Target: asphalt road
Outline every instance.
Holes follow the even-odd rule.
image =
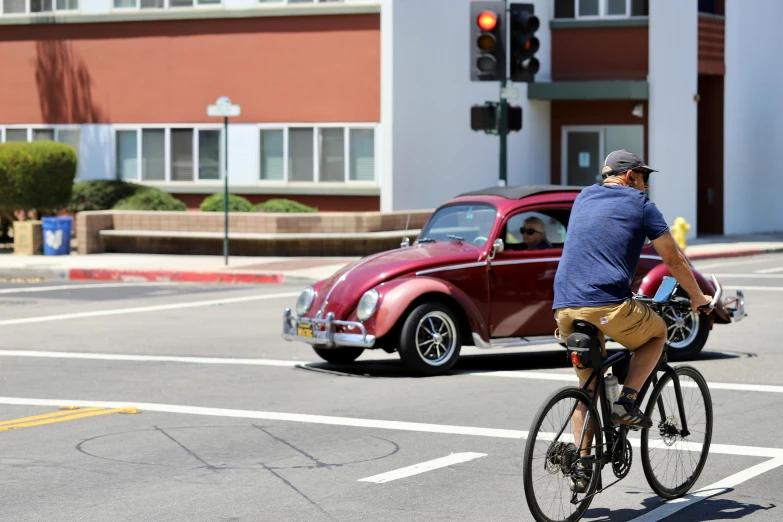
[[[334,366],[321,362],[309,347],[280,339],[282,308],[293,305],[300,288],[289,285],[205,286],[158,284],[37,284],[0,286],[0,425],[3,520],[141,521],[145,520],[342,521],[531,520],[522,489],[523,438],[538,407],[551,391],[574,381],[562,349],[556,344],[515,351],[467,349],[450,376],[414,378],[392,353],[366,351],[354,365]],[[715,273],[730,294],[738,286],[746,290],[748,318],[738,324],[716,325],[696,366],[710,383],[715,415],[713,446],[705,469],[692,492],[707,492],[667,506],[647,485],[638,455],[627,478],[596,497],[584,520],[781,520],[778,484],[783,480],[783,442],[777,434],[783,423],[779,406],[783,391],[783,352],[776,327],[783,308],[783,254],[702,262],[696,265],[707,274]],[[407,472],[406,468],[425,463],[434,469]]]

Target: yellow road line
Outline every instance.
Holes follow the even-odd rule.
[[[49,418],[58,417],[69,416],[90,411],[96,411],[106,409],[101,407],[94,407],[92,408],[88,408],[66,411],[61,411],[39,415],[15,419],[3,421],[0,422],[0,426],[15,424]]]
[[[112,409],[98,408],[87,408],[80,410],[73,410],[65,412],[58,412],[40,416],[36,416],[38,420],[30,420],[36,417],[30,417],[11,421],[7,421],[0,427],[0,431],[4,431],[13,429],[37,426],[95,416],[117,413],[138,413],[137,408],[116,408]],[[15,422],[12,424],[8,423]]]

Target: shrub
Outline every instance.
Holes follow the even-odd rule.
[[[119,201],[135,194],[142,189],[158,190],[119,180],[90,180],[88,181],[81,181],[73,185],[73,191],[68,209],[72,212],[112,209]]]
[[[186,211],[187,207],[184,203],[167,193],[154,188],[145,188],[128,197],[124,198],[114,205],[113,209],[118,210],[159,211]]]
[[[307,212],[317,212],[317,208],[308,206],[292,200],[286,199],[271,199],[265,202],[256,205],[252,208],[256,212],[294,213]]]
[[[201,204],[200,207],[201,211],[210,212],[224,212],[224,200],[223,193],[217,193],[207,197]],[[249,200],[241,196],[229,194],[228,199],[228,210],[231,212],[248,212],[252,211],[253,207]]]
[[[39,141],[31,143],[15,142],[0,145],[0,206],[6,213],[12,209],[38,210],[39,217],[44,213],[53,213],[67,205],[71,197],[77,165],[77,156],[73,147],[50,141]]]

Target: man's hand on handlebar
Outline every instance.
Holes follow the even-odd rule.
[[[710,315],[712,309],[710,306],[713,296],[709,296],[704,294],[699,294],[691,298],[690,303],[691,310],[696,313],[703,311]]]

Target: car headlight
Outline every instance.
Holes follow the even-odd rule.
[[[357,316],[359,320],[363,321],[371,317],[376,310],[379,299],[379,293],[373,289],[366,292],[361,298],[357,307]]]
[[[310,308],[314,300],[315,292],[312,287],[307,287],[300,295],[297,301],[296,306],[296,312],[298,316],[304,315]]]

